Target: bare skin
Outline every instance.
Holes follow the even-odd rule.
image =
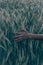
[[[22,32],[16,32],[16,36],[15,34],[14,39],[17,41],[21,41],[25,39],[32,39],[39,40],[43,40],[43,34],[35,34],[29,33],[25,30],[20,31]]]

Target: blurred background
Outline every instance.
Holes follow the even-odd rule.
[[[12,37],[16,34],[15,33],[16,32],[18,32],[22,30],[22,29],[26,29],[28,31],[26,32],[37,34],[42,34],[43,32],[43,0],[0,0],[0,65],[43,65],[43,39],[42,41],[40,40],[33,40],[27,39],[20,42],[15,41]],[[12,34],[14,33],[14,35]]]

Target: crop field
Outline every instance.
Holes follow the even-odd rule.
[[[15,36],[15,32],[19,32],[23,29],[24,29],[28,32],[34,34],[43,34],[43,0],[0,0],[0,65],[43,65],[43,40],[36,40],[32,39],[34,40],[26,39],[19,42],[14,40],[16,39],[13,39],[13,36]]]

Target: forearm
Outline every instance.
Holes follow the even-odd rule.
[[[30,39],[42,40],[43,40],[43,34],[34,34],[28,33],[27,38]]]

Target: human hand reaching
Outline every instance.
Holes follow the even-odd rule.
[[[15,32],[14,40],[15,39],[17,41],[23,41],[21,40],[27,39],[28,33],[27,31],[23,29],[23,30],[20,31],[22,32]]]
[[[14,37],[13,38],[17,41],[21,41],[25,39],[30,39],[39,40],[43,40],[43,34],[35,34],[29,33],[25,30],[21,30],[21,32],[16,32]]]

